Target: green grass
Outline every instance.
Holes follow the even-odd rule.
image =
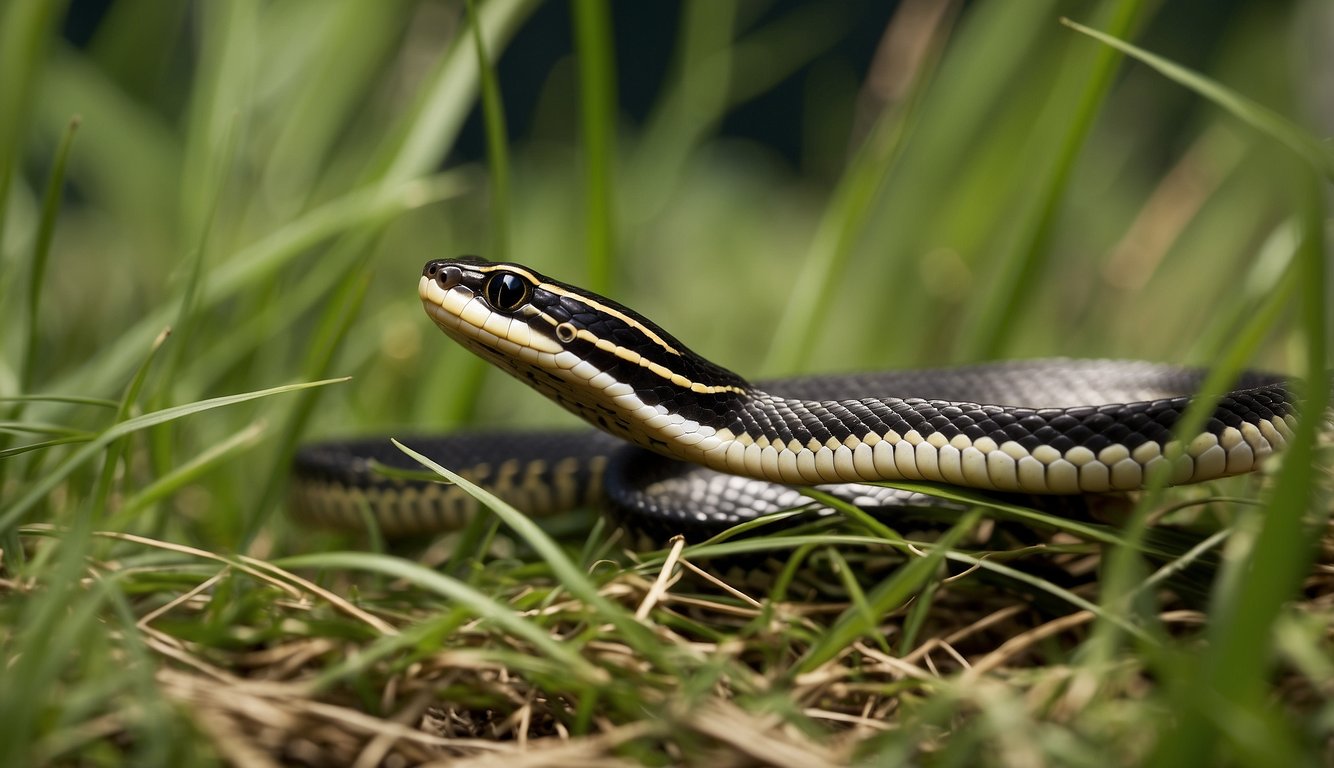
[[[1128,357],[1214,366],[1214,393],[1244,366],[1278,369],[1307,378],[1313,408],[1326,402],[1329,145],[1297,118],[1329,103],[1308,60],[1323,53],[1305,32],[1329,22],[1320,3],[1236,2],[1207,54],[1191,53],[1192,11],[1139,2],[909,3],[890,35],[898,52],[868,79],[836,54],[854,19],[841,6],[695,2],[684,6],[665,83],[641,126],[621,118],[607,1],[571,4],[576,55],[549,73],[530,132],[520,135],[499,99],[520,86],[486,69],[540,6],[530,0],[435,3],[113,3],[95,38],[79,50],[57,36],[62,4],[16,0],[0,10],[0,764],[406,763],[541,750],[534,762],[1045,765],[1322,764],[1334,759],[1334,538],[1328,528],[1331,454],[1310,418],[1281,462],[1252,477],[1149,493],[1093,522],[981,501],[966,515],[878,522],[850,508],[841,518],[627,555],[613,529],[587,514],[535,524],[509,508],[411,552],[304,528],[283,514],[288,458],[303,439],[374,432],[405,439],[425,429],[569,423],[550,405],[443,339],[420,312],[413,285],[426,258],[472,252],[510,257],[638,307],[702,354],[749,376],[864,369],[1044,355]],[[718,131],[729,114],[813,60],[792,118],[805,136],[794,167]],[[465,117],[481,100],[489,143],[485,164],[445,166]],[[758,580],[724,570],[735,557],[787,562]],[[674,572],[723,562],[725,586]],[[841,598],[812,598],[815,577]]]

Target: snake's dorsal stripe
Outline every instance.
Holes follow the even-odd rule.
[[[698,394],[714,394],[723,393],[744,394],[748,390],[734,384],[707,384],[691,378],[691,370],[680,367],[681,353],[677,352],[676,368],[647,356],[631,346],[597,334],[587,329],[576,329],[574,338],[570,344],[580,341],[590,345],[593,350],[610,355],[616,359],[643,368],[655,378],[646,382],[641,376],[637,388],[664,383]],[[563,321],[546,312],[539,311],[534,316],[548,324],[554,337],[557,328]],[[609,373],[614,365],[609,364],[599,369]],[[592,360],[591,350],[587,356]]]

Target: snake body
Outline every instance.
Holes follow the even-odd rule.
[[[1161,464],[1170,484],[1192,483],[1252,471],[1291,439],[1297,401],[1283,376],[1246,372],[1217,405],[1199,433],[1179,438],[1172,433],[1203,379],[1204,371],[1142,362],[1058,359],[996,363],[960,368],[781,380],[754,384],[694,353],[655,324],[623,305],[519,265],[466,258],[428,261],[419,280],[419,295],[429,316],[446,335],[599,428],[566,436],[524,435],[508,444],[462,439],[407,441],[490,485],[519,507],[537,510],[588,502],[601,492],[619,496],[618,506],[662,532],[677,527],[715,529],[804,501],[791,486],[828,486],[856,501],[873,505],[914,504],[922,497],[865,483],[922,480],[996,492],[1032,494],[1081,494],[1141,489]],[[305,513],[324,520],[355,521],[366,506],[388,532],[420,532],[455,525],[471,504],[446,492],[377,479],[368,468],[372,458],[404,466],[405,458],[381,441],[319,444],[303,450],[296,461]],[[644,450],[672,461],[649,461]]]

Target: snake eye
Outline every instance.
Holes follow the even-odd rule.
[[[483,287],[485,298],[492,308],[499,311],[511,311],[517,309],[528,300],[530,293],[530,285],[523,279],[512,272],[497,272],[489,277]]]

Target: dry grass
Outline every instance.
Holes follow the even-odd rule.
[[[226,556],[144,537],[113,534],[132,561],[147,548],[174,556],[173,565],[150,568],[116,560],[89,560],[82,589],[112,577],[140,584],[134,640],[151,654],[154,681],[163,696],[190,721],[218,757],[233,765],[628,765],[659,761],[705,765],[840,766],[871,758],[923,760],[968,740],[985,746],[983,763],[1037,766],[1051,761],[1054,743],[1074,739],[1112,764],[1136,764],[1154,744],[1144,718],[1163,715],[1150,655],[1119,654],[1108,664],[1087,664],[1073,653],[1087,642],[1097,618],[1092,612],[1038,602],[1019,586],[980,582],[982,571],[967,566],[940,573],[920,595],[878,618],[876,627],[812,670],[798,671],[803,654],[851,604],[836,598],[775,602],[750,585],[729,586],[675,541],[660,569],[598,563],[598,594],[636,617],[671,663],[666,669],[640,653],[609,623],[598,623],[596,608],[562,590],[550,577],[516,560],[490,562],[474,573],[477,587],[599,669],[601,685],[582,686],[548,663],[543,650],[484,619],[462,617],[439,625],[449,607],[414,583],[329,573],[315,579],[254,558]],[[1319,560],[1291,613],[1317,628],[1326,652],[1334,645],[1334,528],[1328,528]],[[1309,716],[1326,705],[1334,683],[1288,662],[1275,673],[1273,706]],[[1030,547],[987,555],[1018,557],[1022,567],[1068,576],[1074,592],[1096,599],[1098,555],[1052,554]],[[64,742],[102,740],[131,749],[144,713],[126,709],[87,721]],[[1160,588],[1157,621],[1166,636],[1189,647],[1208,617]],[[14,599],[37,587],[9,581],[1,587]],[[59,533],[40,527],[32,556]],[[228,615],[222,635],[199,630]],[[165,588],[174,573],[194,583]],[[634,691],[636,702],[626,707],[623,692]]]

